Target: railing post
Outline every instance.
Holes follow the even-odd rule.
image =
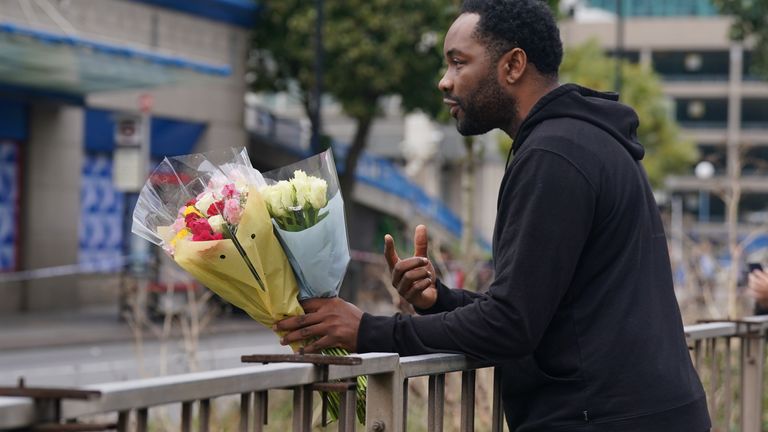
[[[430,432],[442,432],[443,428],[445,397],[445,374],[429,375],[428,406],[428,426],[427,430]]]
[[[204,399],[200,401],[199,410],[199,432],[208,432],[210,425],[210,420],[211,404],[210,399]]]
[[[251,393],[242,393],[241,396],[240,409],[239,432],[249,432],[250,417],[250,413]]]
[[[461,425],[460,430],[466,432],[471,432],[475,430],[474,425],[475,397],[476,369],[462,372],[461,410]]]
[[[189,401],[185,401],[187,402],[182,402],[181,411],[181,432],[191,432],[192,420],[192,408],[193,402]]]
[[[268,405],[268,391],[262,391],[254,393],[253,408],[253,432],[262,432],[267,421]]]
[[[751,332],[747,324],[747,333],[742,337],[741,356],[741,379],[742,383],[741,406],[741,432],[761,432],[763,373],[765,340],[763,332]]]
[[[356,422],[357,389],[356,386],[357,381],[354,379],[352,386],[340,394],[340,409],[338,423],[339,421],[338,432],[355,432]]]
[[[139,408],[136,412],[136,419],[137,423],[136,432],[148,432],[148,408]]]
[[[366,431],[373,432],[403,432],[403,399],[404,377],[398,364],[392,372],[370,375],[368,379],[366,419]]]
[[[312,414],[313,390],[311,385],[305,385],[294,388],[293,409],[293,432],[310,432],[311,430]]]
[[[117,430],[119,432],[127,432],[128,428],[130,413],[130,411],[121,411],[118,413]]]
[[[504,419],[503,412],[503,406],[501,398],[501,385],[502,381],[501,376],[501,368],[497,366],[494,369],[493,379],[492,420],[491,428],[492,432],[503,432],[503,423]]]

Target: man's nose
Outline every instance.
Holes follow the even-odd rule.
[[[447,71],[440,80],[438,84],[438,89],[444,93],[449,93],[452,87],[452,82],[447,76]]]

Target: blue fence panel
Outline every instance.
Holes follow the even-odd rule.
[[[16,256],[18,236],[17,234],[19,179],[18,154],[19,150],[16,142],[0,142],[0,271],[12,271],[16,269]]]
[[[116,271],[121,267],[123,256],[123,241],[124,194],[116,190],[112,182],[112,159],[111,154],[101,153],[86,153],[82,171],[81,198],[81,214],[79,230],[79,252],[78,259],[82,269],[89,271]]]

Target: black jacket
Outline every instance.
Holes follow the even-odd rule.
[[[440,283],[437,304],[421,316],[376,317],[365,313],[358,333],[359,352],[385,351],[409,355],[453,351],[502,364],[504,406],[511,431],[539,431],[704,432],[710,427],[704,392],[690,358],[672,282],[666,238],[652,191],[640,161],[645,153],[635,136],[639,120],[632,109],[615,101],[618,97],[569,84],[555,89],[539,101],[522,124],[512,147],[515,155],[502,180],[493,243],[495,278],[486,296],[446,288]]]

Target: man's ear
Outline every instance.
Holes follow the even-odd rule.
[[[519,80],[523,75],[527,67],[527,56],[524,50],[520,48],[513,48],[513,49],[504,54],[501,59],[501,65],[504,81],[508,84],[513,84]]]

